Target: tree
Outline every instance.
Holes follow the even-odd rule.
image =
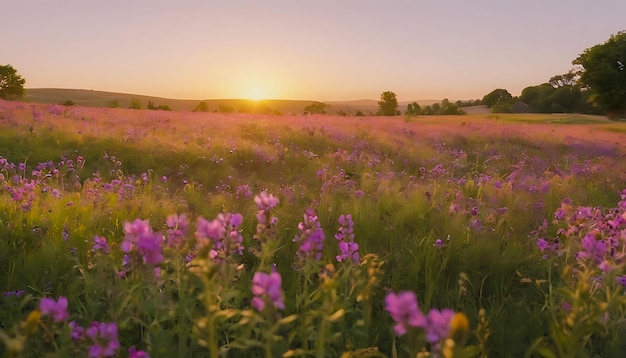
[[[605,43],[596,45],[587,49],[574,60],[573,64],[579,66],[580,82],[583,87],[592,91],[592,101],[604,108],[609,118],[616,118],[626,115],[626,31],[622,31],[612,36]]]
[[[205,102],[200,102],[194,107],[192,111],[195,112],[208,112],[208,104]]]
[[[505,89],[496,89],[484,96],[481,103],[487,106],[490,107],[498,103],[499,102],[512,100],[512,95]]]
[[[412,102],[407,105],[407,109],[406,114],[409,115],[418,115],[421,113],[421,109],[420,105],[416,102]]]
[[[16,69],[9,65],[0,65],[0,98],[6,100],[11,100],[20,99],[24,93],[24,89],[25,79],[18,74]]]
[[[138,99],[131,99],[130,105],[129,108],[132,109],[137,109],[137,110],[141,109],[142,105],[140,100]]]
[[[386,91],[381,94],[380,99],[378,103],[379,109],[380,114],[387,116],[392,116],[396,115],[398,106],[398,102],[397,97],[395,93],[390,91]]]
[[[326,103],[320,102],[314,102],[304,108],[304,114],[326,114],[327,112],[327,107],[329,107]]]
[[[122,107],[122,106],[118,99],[113,99],[113,100],[109,102],[108,107],[111,108],[118,108]]]

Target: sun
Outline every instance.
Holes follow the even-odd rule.
[[[268,92],[264,89],[260,87],[253,87],[246,90],[244,96],[247,99],[258,101],[263,100],[268,98]]]

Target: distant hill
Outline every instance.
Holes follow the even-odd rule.
[[[263,111],[268,110],[285,114],[289,113],[300,114],[304,112],[304,108],[316,101],[308,100],[266,100],[256,101],[244,99],[208,99],[188,100],[174,99],[142,95],[92,90],[76,89],[42,88],[31,88],[26,90],[25,100],[30,102],[43,103],[61,103],[70,100],[77,105],[92,107],[110,107],[115,100],[122,108],[129,108],[132,98],[141,101],[144,110],[150,100],[156,106],[167,106],[176,111],[190,111],[201,102],[207,102],[208,112],[218,111],[221,105],[222,109],[229,108],[236,112],[248,110],[257,111]],[[333,114],[342,110],[348,114],[354,114],[359,110],[366,114],[375,113],[378,109],[378,100],[362,99],[363,100],[339,101],[322,101],[330,106],[328,112]],[[427,100],[416,100],[421,106],[428,105],[441,101],[425,99]],[[399,108],[403,113],[406,108],[407,104],[414,101],[399,101]]]

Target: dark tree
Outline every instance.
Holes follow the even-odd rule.
[[[407,105],[407,109],[406,114],[409,115],[417,115],[421,114],[421,109],[420,105],[416,102],[412,102]]]
[[[500,102],[505,101],[509,101],[513,98],[511,94],[505,89],[496,89],[484,96],[482,100],[482,104],[487,106],[490,107]]]
[[[0,65],[0,98],[6,100],[11,100],[20,99],[24,93],[24,89],[25,79],[20,76],[17,72],[17,70],[10,65]]]
[[[200,102],[194,107],[193,112],[208,112],[208,104],[205,102]]]
[[[390,91],[386,91],[381,94],[380,99],[378,103],[379,109],[379,114],[386,116],[393,116],[397,114],[398,102],[397,97],[395,93]]]
[[[328,105],[326,103],[320,102],[314,102],[304,108],[304,114],[326,114]]]
[[[591,90],[593,94],[592,99],[595,103],[604,109],[610,118],[618,118],[626,115],[626,31],[622,31],[610,37],[605,43],[596,45],[587,49],[574,60],[572,64],[581,66],[579,73],[580,75],[580,82],[582,86]]]

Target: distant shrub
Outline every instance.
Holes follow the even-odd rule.
[[[77,104],[70,99],[67,100],[61,103],[62,105],[67,106],[74,106]]]
[[[195,112],[208,112],[208,104],[205,102],[200,102],[194,107],[192,111]]]

